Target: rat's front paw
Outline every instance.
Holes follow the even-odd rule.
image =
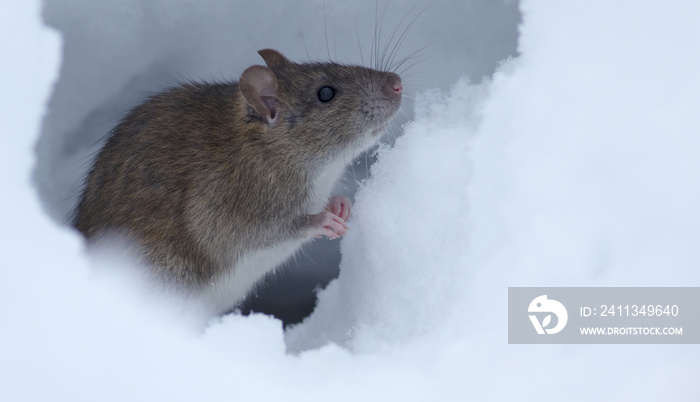
[[[331,239],[335,239],[342,236],[347,233],[348,227],[343,218],[329,211],[325,211],[312,216],[311,236],[315,238],[321,238],[323,235]]]
[[[346,222],[349,220],[351,213],[351,207],[352,203],[350,199],[346,197],[342,196],[335,196],[330,200],[328,204],[325,208],[325,210],[330,212],[339,217]]]

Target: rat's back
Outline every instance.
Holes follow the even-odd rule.
[[[160,274],[160,278],[169,278],[173,285],[195,288],[214,274],[215,265],[191,237],[183,219],[187,201],[187,194],[191,191],[193,174],[204,167],[211,157],[213,148],[224,134],[229,142],[234,139],[229,129],[232,119],[231,115],[238,90],[236,84],[186,84],[151,97],[146,102],[132,110],[112,132],[98,155],[86,181],[83,193],[75,213],[74,226],[90,240],[95,241],[111,235],[125,236],[130,239],[136,239],[146,253],[146,264],[161,271],[168,266],[171,272],[167,275]],[[188,269],[186,261],[198,261],[198,270]]]

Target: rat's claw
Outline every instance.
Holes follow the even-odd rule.
[[[352,203],[350,199],[346,197],[342,196],[334,196],[329,202],[325,209],[326,210],[341,218],[344,222],[348,221],[351,215],[351,209]]]
[[[313,216],[314,221],[311,233],[312,237],[318,238],[325,236],[331,239],[335,239],[346,234],[349,229],[344,220],[338,216],[329,211],[325,211]]]

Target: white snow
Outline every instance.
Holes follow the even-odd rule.
[[[408,400],[700,400],[698,345],[507,345],[507,286],[699,286],[700,192],[700,74],[700,5],[696,2],[555,2],[524,0],[518,57],[503,63],[491,80],[480,83],[455,78],[450,91],[431,90],[417,98],[415,116],[393,148],[380,150],[379,160],[357,196],[350,233],[343,239],[341,276],[319,294],[319,304],[311,318],[284,334],[278,320],[259,315],[247,317],[231,315],[211,323],[204,334],[191,334],[117,275],[97,275],[86,259],[78,236],[54,223],[42,209],[30,177],[41,120],[60,62],[58,35],[40,25],[38,1],[3,5],[0,14],[3,62],[1,120],[5,141],[2,151],[2,270],[0,274],[0,401],[45,400]]]

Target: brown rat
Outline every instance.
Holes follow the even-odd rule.
[[[285,261],[310,239],[323,236],[334,238],[346,234],[350,203],[346,197],[329,198],[335,184],[351,161],[377,141],[400,106],[402,87],[399,75],[363,67],[326,63],[299,64],[291,62],[276,50],[266,49],[259,52],[268,66],[252,66],[245,70],[237,83],[188,83],[156,95],[131,111],[112,132],[99,154],[86,180],[83,194],[75,212],[74,225],[92,243],[113,233],[125,235],[136,243],[151,276],[161,283],[199,301],[212,313],[222,313],[239,303],[259,279]]]

